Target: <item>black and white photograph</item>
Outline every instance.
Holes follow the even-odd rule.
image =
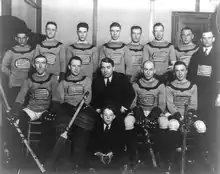
[[[0,174],[162,174],[220,174],[220,94],[220,0],[0,0]]]

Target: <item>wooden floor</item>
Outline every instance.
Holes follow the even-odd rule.
[[[7,168],[5,167],[0,170],[0,174],[39,174],[41,173],[36,164],[32,161],[26,167],[20,168],[21,169],[15,167],[13,168]],[[135,172],[135,174],[164,174],[164,171],[159,168],[155,169],[150,166],[148,166],[145,164],[140,164]],[[193,164],[195,165],[188,165],[186,169],[185,174],[214,174],[204,168],[204,166]],[[70,163],[66,163],[59,166],[58,167],[56,172],[50,172],[46,171],[45,174],[49,174],[53,173],[58,174],[74,174],[73,170],[70,168],[72,168]],[[114,170],[96,169],[96,174],[132,174],[130,172],[124,173],[122,173],[122,170],[120,169]],[[170,173],[173,174],[180,174],[180,170],[178,169],[172,169],[174,170]],[[94,174],[87,171],[79,171],[79,174]],[[218,174],[217,171],[216,174]]]

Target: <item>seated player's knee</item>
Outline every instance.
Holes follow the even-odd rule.
[[[193,123],[195,124],[193,124],[196,129],[197,132],[200,133],[205,133],[206,131],[206,126],[204,122],[200,120],[198,120]]]
[[[168,128],[168,124],[169,122],[167,117],[163,116],[162,116],[158,118],[158,122],[160,130],[161,129],[167,129]]]
[[[127,130],[131,130],[134,129],[135,118],[133,114],[134,113],[130,113],[125,117],[124,121],[125,125],[125,129]]]
[[[154,107],[151,111],[149,115],[148,114],[148,118],[151,120],[155,120],[158,119],[162,112],[162,110],[158,107]]]
[[[178,120],[174,119],[170,119],[172,120],[169,120],[168,126],[169,130],[173,131],[177,131],[178,130],[180,125]]]

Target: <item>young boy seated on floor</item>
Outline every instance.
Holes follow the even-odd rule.
[[[125,147],[124,136],[125,129],[124,124],[124,120],[117,116],[115,116],[119,114],[118,113],[114,107],[110,105],[104,107],[99,118],[96,123],[93,130],[91,138],[91,148],[92,156],[91,163],[92,167],[97,168],[118,168],[122,166],[123,164],[124,150]]]

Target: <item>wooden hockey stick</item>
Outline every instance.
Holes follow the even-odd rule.
[[[86,92],[84,95],[84,96],[77,109],[69,123],[65,130],[60,136],[56,143],[55,147],[54,147],[52,152],[49,158],[50,159],[46,161],[45,166],[46,168],[51,169],[53,168],[55,163],[58,158],[65,143],[68,137],[68,134],[69,130],[71,127],[73,123],[76,118],[89,94],[89,92]]]
[[[46,171],[43,166],[43,165],[39,160],[29,145],[27,140],[23,134],[15,120],[13,120],[8,117],[7,118],[7,119],[15,128],[19,134],[23,143],[24,143],[31,155],[35,161],[41,172],[44,173]],[[7,114],[8,112],[8,115],[11,109],[9,105],[3,89],[1,83],[0,85],[0,92],[2,95],[4,103],[6,110]]]

